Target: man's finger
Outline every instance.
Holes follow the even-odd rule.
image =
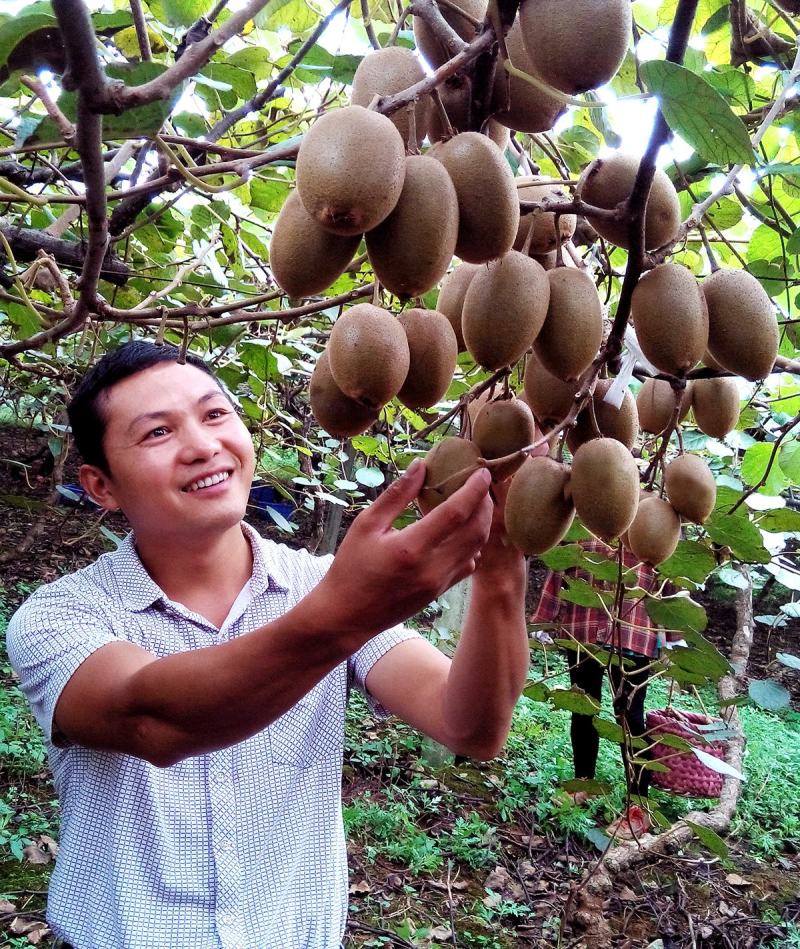
[[[480,468],[467,479],[464,485],[457,490],[448,498],[427,514],[419,523],[434,531],[438,529],[449,529],[454,519],[467,521],[487,496],[491,480],[490,472],[484,468]]]
[[[388,530],[400,515],[418,495],[424,482],[426,468],[421,459],[415,459],[402,475],[388,486],[365,513],[373,524],[381,525]]]

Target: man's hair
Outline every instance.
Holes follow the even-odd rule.
[[[85,462],[101,469],[106,475],[110,472],[103,445],[107,419],[101,407],[103,394],[120,381],[161,363],[179,362],[180,350],[171,344],[156,344],[141,340],[133,340],[106,354],[83,377],[67,408],[71,428],[77,449]],[[186,353],[185,362],[205,372],[220,385],[213,372],[200,358],[190,353]]]

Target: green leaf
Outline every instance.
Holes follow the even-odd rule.
[[[260,178],[255,178],[250,182],[251,194],[251,206],[275,213],[279,212],[288,196],[290,189],[289,182],[275,179],[267,180]]]
[[[598,827],[591,827],[583,831],[584,836],[601,852],[605,852],[611,844],[611,838],[602,830]]]
[[[721,230],[725,230],[734,226],[742,220],[743,214],[743,209],[739,202],[728,198],[722,198],[713,204],[710,209],[707,216],[715,226]]]
[[[691,821],[684,819],[684,823],[690,828],[698,839],[713,853],[723,859],[727,858],[729,854],[729,849],[725,842],[716,832],[709,828]]]
[[[779,459],[780,466],[783,473],[793,485],[800,486],[800,441],[797,441],[793,444],[786,445],[780,450]]]
[[[717,773],[732,777],[744,782],[746,779],[742,773],[724,761],[708,753],[697,747],[693,747],[692,752],[699,760],[709,768]]]
[[[743,458],[741,466],[741,475],[744,481],[752,486],[758,484],[769,470],[766,481],[760,490],[764,493],[771,495],[779,495],[786,483],[786,479],[780,466],[779,457],[772,443],[758,442],[747,449]]]
[[[709,161],[724,164],[752,164],[755,158],[747,130],[742,121],[732,110],[723,97],[702,77],[679,65],[664,61],[647,61],[640,66],[640,73],[649,90],[658,97],[661,109],[667,124],[702,156]]]
[[[266,506],[266,513],[281,530],[287,533],[294,533],[298,528],[290,522],[277,510],[270,506]]]
[[[0,67],[7,64],[14,66],[8,62],[15,49],[28,37],[40,30],[47,29],[57,29],[57,21],[49,3],[36,3],[21,12],[0,24]],[[23,65],[33,66],[32,62]]]
[[[746,578],[738,571],[732,568],[727,567],[719,569],[718,576],[723,584],[736,588],[743,589],[747,589],[749,584]]]
[[[553,571],[560,572],[564,570],[575,566],[583,560],[583,552],[578,544],[564,544],[553,548],[541,555],[539,559],[548,567]]]
[[[593,716],[593,722],[594,726],[600,737],[621,745],[625,744],[625,735],[621,726],[599,716]],[[637,749],[642,749],[647,747],[647,742],[641,738],[630,737],[629,742],[630,746]]]
[[[536,682],[524,689],[523,694],[532,701],[541,702],[547,701],[550,691],[546,685],[542,682]]]
[[[561,782],[560,787],[567,792],[572,792],[583,791],[589,794],[597,795],[610,793],[613,787],[609,784],[592,779],[580,779],[576,778]]]
[[[671,579],[684,578],[698,584],[703,583],[716,566],[716,560],[713,553],[707,546],[696,541],[681,540],[671,557],[658,566],[658,570],[661,575]]]
[[[800,669],[800,657],[791,654],[783,653],[777,653],[775,658],[782,664],[790,668],[796,669]]]
[[[209,7],[206,0],[148,0],[148,4],[157,18],[162,20],[172,26],[190,26],[208,11]]]
[[[705,609],[686,595],[678,595],[660,598],[647,596],[644,603],[646,611],[655,624],[664,627],[669,630],[675,630],[687,632],[702,632],[707,626],[707,617]]]
[[[569,711],[573,713],[588,715],[596,715],[600,710],[600,705],[596,700],[574,685],[571,689],[551,689],[549,697],[555,708]]]
[[[602,608],[604,604],[609,607],[613,604],[613,594],[598,591],[592,585],[581,579],[566,577],[567,588],[560,591],[559,598],[567,602],[586,607]]]
[[[365,486],[372,487],[377,487],[383,484],[385,480],[385,476],[380,469],[372,467],[360,467],[355,472],[355,478],[357,482]]]
[[[746,514],[742,514],[742,507],[736,513],[731,515],[719,510],[714,511],[704,526],[712,540],[721,545],[729,548],[738,559],[750,563],[769,563],[772,557],[764,546],[759,529],[748,519]]]
[[[758,527],[763,530],[777,533],[784,532],[800,532],[800,511],[795,510],[788,508],[769,511],[763,516],[758,519]]]
[[[303,32],[310,29],[316,25],[319,19],[318,13],[304,0],[272,0],[256,17],[256,25],[267,30],[276,31],[283,27],[289,29],[294,33]]]
[[[790,694],[781,684],[774,680],[757,680],[751,680],[748,689],[748,694],[755,704],[764,709],[775,711],[788,707],[790,703]]]

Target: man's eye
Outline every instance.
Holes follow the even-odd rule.
[[[160,426],[156,428],[147,433],[145,437],[148,439],[161,437],[167,434],[167,428],[164,426]]]
[[[223,417],[229,414],[228,410],[221,408],[216,408],[208,411],[207,417],[211,419],[215,419]]]

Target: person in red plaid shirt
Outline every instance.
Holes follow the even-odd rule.
[[[571,682],[597,700],[601,700],[603,679],[607,669],[612,683],[615,713],[620,722],[624,721],[630,734],[637,738],[646,732],[644,707],[651,663],[660,653],[661,634],[652,624],[641,599],[624,601],[616,634],[608,614],[602,608],[589,608],[564,601],[558,596],[563,580],[563,574],[550,571],[546,577],[537,608],[531,619],[532,624],[555,624],[559,638],[570,638],[577,648],[566,650]],[[594,779],[600,740],[591,716],[573,713],[570,732],[576,779]],[[646,814],[636,802],[608,830],[619,837],[637,836],[649,829],[650,823]],[[646,798],[651,774],[646,768],[630,766],[623,747],[623,761],[629,793],[634,798]],[[654,571],[623,547],[623,565],[634,572],[636,585],[649,592],[655,589],[657,582]],[[621,652],[627,663],[624,676],[618,664],[606,665],[580,645],[601,645]],[[618,551],[593,538],[580,545],[590,557],[617,561]],[[594,579],[587,571],[572,567],[565,574],[591,582],[599,589],[613,589],[614,585]],[[578,791],[572,798],[581,804],[589,795]]]

